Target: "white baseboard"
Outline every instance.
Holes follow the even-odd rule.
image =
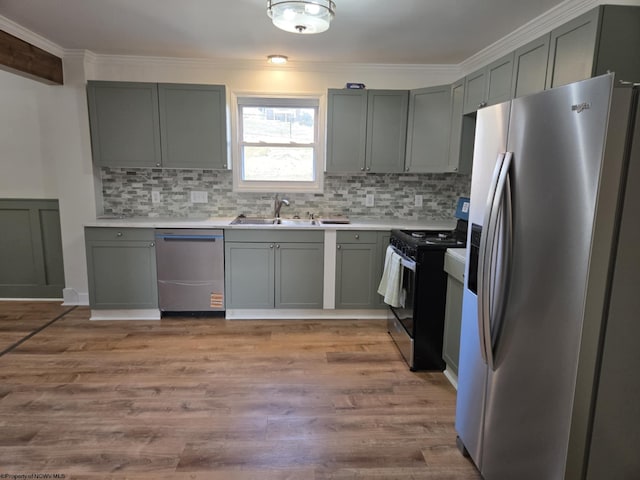
[[[76,289],[72,288],[63,288],[63,298],[64,300],[63,305],[89,306],[89,298],[88,293],[79,293]]]
[[[92,308],[91,313],[90,320],[110,320],[108,321],[117,320],[161,320],[161,314],[159,309],[133,309],[111,310],[93,310]]]
[[[13,301],[30,302],[34,301],[41,302],[55,302],[60,301],[60,302],[64,299],[60,298],[0,298],[0,301]]]
[[[445,376],[456,390],[457,390],[458,386],[458,382],[457,375],[452,372],[447,368],[447,369],[443,372]]]

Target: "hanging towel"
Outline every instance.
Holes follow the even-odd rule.
[[[384,302],[394,307],[402,307],[402,258],[393,249],[389,244],[386,252],[385,259],[385,264],[383,274],[378,289],[378,293],[384,297]]]

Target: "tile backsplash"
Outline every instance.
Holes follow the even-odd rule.
[[[104,210],[105,215],[165,217],[233,217],[241,213],[250,216],[273,216],[273,201],[275,193],[242,193],[232,191],[232,171],[210,170],[119,168],[103,167],[100,171]],[[282,217],[299,216],[304,219],[310,212],[317,216],[342,214],[354,217],[371,217],[451,219],[455,211],[457,197],[468,196],[470,191],[470,175],[446,174],[325,174],[323,194],[280,194],[290,200],[291,206],[283,206]],[[207,203],[191,203],[191,191],[202,191],[208,194]],[[374,207],[365,206],[366,194],[374,194]],[[423,207],[415,207],[415,195],[423,195]],[[152,191],[160,192],[159,202],[152,203]]]

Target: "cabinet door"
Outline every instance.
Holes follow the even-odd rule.
[[[454,171],[455,166],[450,163],[449,148],[449,143],[451,123],[451,87],[447,85],[410,91],[407,136],[407,148],[405,170],[409,172],[417,173],[434,172],[438,173]]]
[[[475,112],[485,104],[486,98],[486,70],[482,69],[469,75],[465,78],[464,99],[464,114]]]
[[[447,365],[447,369],[451,371],[457,376],[460,350],[460,341],[462,310],[463,284],[449,276],[447,282],[446,307],[444,332],[443,343],[443,358]]]
[[[515,51],[514,58],[514,69],[512,89],[512,97],[514,98],[542,91],[545,89],[545,84],[547,71],[550,39],[550,33],[549,33],[521,47]]]
[[[329,89],[328,94],[327,147],[327,159],[326,172],[350,172],[363,171],[365,167],[365,152],[367,128],[367,90],[347,90]]]
[[[565,24],[551,32],[549,57],[546,84],[547,89],[590,78],[592,74],[598,24],[598,9],[595,9]]]
[[[450,120],[450,130],[448,154],[448,163],[453,171],[459,171],[460,161],[462,134],[464,102],[464,87],[465,81],[462,79],[451,85]]]
[[[372,308],[378,305],[376,290],[379,280],[378,273],[379,269],[378,265],[377,244],[359,244],[339,243],[337,247],[336,266],[336,308]]]
[[[275,262],[275,308],[323,308],[324,249],[324,245],[320,243],[277,243],[276,247]]]
[[[153,241],[107,241],[89,240],[86,245],[87,251],[87,263],[89,279],[89,297],[91,307],[95,309],[129,309],[158,308],[155,247]]]
[[[513,62],[514,54],[513,52],[492,63],[486,67],[487,87],[486,97],[485,101],[488,106],[510,100],[511,98],[513,71]]]
[[[157,85],[152,83],[115,82],[90,81],[87,86],[90,128],[93,159],[96,164],[103,166],[130,167],[150,167],[161,166],[161,155]]]
[[[373,90],[368,92],[366,147],[366,171],[378,173],[399,173],[404,171],[404,167],[407,131],[408,91],[394,90]]]
[[[224,86],[214,85],[158,84],[158,91],[161,135],[163,159],[162,163],[164,167],[199,168],[216,169],[227,168],[226,107],[226,92]]]
[[[609,71],[616,73],[616,80],[636,81],[640,80],[640,56],[637,51],[640,44],[640,8],[636,6],[610,5],[600,6],[601,11],[600,34],[598,38],[598,51],[593,76],[603,75]]]
[[[225,242],[225,295],[227,308],[274,308],[274,271],[275,245],[271,243],[257,243]]]

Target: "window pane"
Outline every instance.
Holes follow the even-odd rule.
[[[244,146],[243,151],[244,162],[243,180],[254,181],[314,181],[314,149],[310,147],[280,147]]]
[[[266,142],[264,143],[314,143],[315,108],[256,107],[243,106],[242,114],[243,141],[250,143]]]

